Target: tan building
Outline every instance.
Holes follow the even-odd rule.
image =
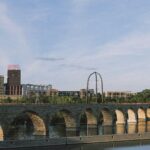
[[[81,98],[86,98],[86,92],[87,94],[86,89],[80,89],[80,98],[83,99]]]
[[[4,95],[4,76],[0,75],[0,95]]]
[[[106,92],[105,93],[105,97],[116,98],[127,98],[133,95],[134,95],[136,94],[129,91],[108,91]]]
[[[46,94],[48,95],[46,96],[58,96],[58,90],[56,89],[49,89]]]

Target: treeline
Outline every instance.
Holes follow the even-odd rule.
[[[0,102],[3,103],[24,103],[28,104],[33,103],[42,103],[57,104],[73,104],[82,103],[86,103],[86,99],[82,99],[78,97],[68,96],[50,96],[40,95],[38,99],[37,100],[36,96],[26,97],[25,96],[21,98],[16,99],[12,99],[9,97],[4,99],[0,99]]]
[[[123,98],[108,98],[110,97],[105,98],[105,101],[106,103],[109,102],[124,103],[146,103],[150,102],[150,89],[146,89],[142,91],[137,93],[136,94],[126,98],[121,97]]]
[[[50,96],[40,95],[38,98],[34,95],[30,97],[24,97],[17,99],[14,100],[9,97],[5,99],[1,99],[0,102],[3,103],[28,103],[26,104],[35,103],[41,103],[58,104],[83,104],[87,103],[86,98],[82,98],[82,99],[76,96]],[[150,102],[150,89],[146,89],[136,94],[126,98],[116,98],[104,97],[104,103],[143,103]],[[97,101],[95,96],[91,97],[88,98],[88,103],[102,103],[101,96],[99,93]]]

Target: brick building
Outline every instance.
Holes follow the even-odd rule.
[[[0,75],[0,95],[4,95],[4,76]]]
[[[7,77],[6,92],[7,95],[21,95],[22,93],[21,78],[21,71],[18,65],[10,65],[8,66]]]

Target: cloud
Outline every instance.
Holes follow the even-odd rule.
[[[112,90],[116,88],[123,89],[125,85],[128,88],[135,85],[135,89],[140,87],[141,79],[136,77],[138,68],[142,72],[147,70],[147,76],[144,76],[145,80],[142,83],[142,88],[149,83],[145,81],[147,80],[150,68],[148,68],[149,60],[147,57],[150,55],[149,48],[150,50],[150,41],[149,43],[150,36],[149,25],[145,31],[144,29],[145,25],[143,24],[144,20],[140,19],[142,26],[140,29],[137,21],[137,25],[132,32],[128,30],[123,31],[121,30],[120,19],[115,20],[111,13],[112,9],[108,10],[107,6],[111,8],[110,4],[106,2],[106,9],[102,5],[98,7],[99,0],[95,4],[95,0],[72,0],[64,3],[64,5],[60,7],[59,5],[52,2],[44,3],[39,1],[38,6],[36,2],[33,4],[33,8],[29,7],[24,9],[22,3],[18,3],[17,5],[10,3],[0,3],[0,29],[2,29],[2,33],[0,36],[0,40],[5,38],[7,42],[5,43],[1,42],[0,46],[1,60],[1,65],[6,66],[6,64],[14,63],[19,63],[22,70],[22,82],[39,83],[55,83],[58,88],[62,87],[62,89],[75,89],[83,87],[90,72],[97,71],[103,75],[105,81],[104,85],[106,89],[111,87]],[[125,10],[123,17],[128,17]],[[100,13],[105,14],[105,9],[108,15],[100,15]],[[140,15],[135,11],[136,14],[135,19]],[[112,13],[118,15],[122,15],[123,13]],[[124,25],[127,25],[126,19],[124,23]],[[46,63],[48,62],[59,62],[57,63]],[[17,18],[24,18],[21,21]],[[26,4],[31,4],[28,0]],[[126,73],[125,79],[124,81],[124,75]],[[130,22],[127,23],[131,26]],[[12,10],[16,10],[13,13]],[[145,70],[143,66],[146,66]],[[131,71],[134,74],[130,74]],[[147,18],[149,18],[149,13]],[[52,51],[48,49],[53,49]]]
[[[4,60],[4,61],[0,63],[3,64],[6,68],[6,65],[14,63],[21,63],[27,60],[23,58],[28,58],[28,62],[32,54],[29,47],[26,36],[25,36],[23,27],[19,25],[19,24],[11,15],[11,8],[5,3],[0,3],[0,27],[2,30],[3,31],[1,35],[0,34],[0,39],[3,41],[0,46],[0,50],[2,58],[1,61]]]
[[[64,60],[64,58],[60,58],[50,57],[38,57],[35,59],[43,61],[59,61]]]
[[[145,52],[145,50],[150,48],[150,43],[149,41],[150,37],[150,33],[133,33],[131,34],[119,39],[119,40],[112,42],[108,43],[105,45],[101,47],[99,47],[99,54],[97,55],[104,57],[111,57],[131,55],[142,55],[143,53],[143,49]]]
[[[91,0],[72,0],[72,3],[73,7],[77,10],[75,11],[80,11],[84,9],[85,7],[89,6],[90,2],[91,4]],[[95,0],[92,1],[93,2]]]
[[[61,64],[60,67],[70,68],[84,70],[90,70],[88,71],[92,70],[91,71],[93,70],[97,70],[97,68],[91,67],[87,67],[79,65],[71,64],[69,65],[65,64]]]
[[[46,21],[47,21],[49,16],[53,15],[52,14],[51,10],[49,9],[51,8],[46,8],[39,7],[32,9],[32,11],[27,15],[28,19],[28,20],[33,22],[34,21],[43,21],[41,22]]]
[[[22,47],[27,48],[27,44],[25,36],[22,29],[15,21],[10,18],[8,9],[7,5],[3,4],[5,3],[0,3],[0,27],[4,29],[5,31],[6,32],[14,38],[15,37],[18,41]],[[24,51],[20,49],[19,51]]]
[[[114,41],[112,41],[108,42],[103,45],[101,45],[97,46],[93,52],[90,52],[90,50],[87,50],[87,54],[86,52],[85,54],[79,62],[81,63],[90,64],[88,63],[95,65],[99,62],[100,62],[103,64],[105,62],[111,62],[116,60],[117,58],[122,57],[129,59],[126,57],[133,56],[137,56],[138,57],[143,56],[150,53],[149,51],[150,47],[150,41],[149,43],[150,36],[150,32],[144,33],[146,32],[141,33],[137,32],[133,32],[135,33],[131,33]]]
[[[18,64],[22,67],[20,68],[25,68],[24,66],[28,64],[28,63],[31,64],[31,59],[34,54],[34,52],[30,51],[30,47],[29,47],[27,39],[25,35],[25,31],[23,27],[12,17],[11,12],[11,7],[8,7],[7,3],[1,2],[0,3],[0,30],[2,30],[2,34],[0,34],[0,38],[1,42],[0,46],[1,62],[0,66],[1,70],[3,73],[0,72],[1,74],[5,74],[5,78],[6,80],[7,65],[10,64]]]

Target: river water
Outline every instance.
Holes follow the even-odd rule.
[[[76,135],[80,136],[84,136],[101,135],[118,134],[128,134],[141,133],[150,132],[150,121],[143,121],[136,123],[132,123],[124,125],[125,124],[113,125],[107,125],[89,126],[82,124],[84,125],[80,125],[80,128],[78,130],[79,132],[77,133],[75,132],[71,129],[66,130],[66,127],[62,125],[53,126],[49,126],[49,134],[50,138],[55,137],[61,137],[68,136],[68,137],[72,136],[76,136]]]
[[[30,148],[18,148],[18,150],[149,150],[150,148],[150,141],[131,141],[133,142],[129,141],[131,142],[125,142],[109,143],[99,143],[89,144],[75,145],[59,146],[40,147]]]
[[[141,133],[150,132],[150,121],[146,121],[148,122],[141,122],[124,125],[118,125],[112,126],[108,125],[103,126],[101,125],[93,127],[95,126],[93,126],[81,125],[79,130],[78,135],[79,136],[83,136],[100,135],[119,134],[124,134]],[[41,150],[146,150],[150,149],[150,140],[148,140],[146,141],[121,142],[113,143],[109,143],[101,144],[103,143],[88,144],[64,146],[53,146],[43,148],[43,147],[32,148],[32,149]],[[65,125],[61,124],[62,125],[53,126],[49,126],[49,136],[50,138],[57,137],[63,137],[68,136],[66,137],[75,136],[77,135],[77,133],[73,131],[75,130],[69,129],[71,130],[66,130]],[[26,139],[37,139],[42,138],[44,137],[32,136],[34,135],[31,131],[31,134],[25,132],[27,131],[22,129],[19,131],[17,139],[19,140]],[[31,148],[30,148],[27,149],[29,150],[31,150]],[[22,148],[26,150],[27,148],[26,148]]]

